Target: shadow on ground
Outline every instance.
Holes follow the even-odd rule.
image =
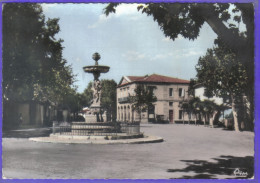
[[[226,156],[221,156],[218,158],[212,158],[217,162],[211,162],[203,160],[181,160],[182,162],[186,162],[187,166],[186,168],[182,169],[168,169],[167,172],[177,173],[178,172],[192,173],[196,173],[196,175],[188,176],[190,175],[183,175],[182,177],[178,177],[178,178],[183,179],[213,179],[217,178],[218,175],[227,175],[227,178],[231,176],[236,179],[247,179],[253,177],[254,173],[254,158],[251,156],[242,157]]]
[[[23,138],[40,137],[45,137],[49,136],[52,132],[51,128],[37,128],[33,129],[23,129],[17,130],[3,131],[2,134],[2,138]]]

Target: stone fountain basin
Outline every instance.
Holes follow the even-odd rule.
[[[106,136],[82,136],[66,135],[52,134],[48,137],[43,137],[29,138],[29,140],[37,142],[56,143],[76,144],[133,144],[152,143],[163,142],[163,139],[160,137],[145,135],[141,138],[138,138],[138,136],[132,135],[130,136],[126,134],[117,135],[118,138],[117,138],[113,140],[111,138],[113,137],[108,135],[108,140],[105,139]]]
[[[133,134],[121,133],[117,133],[117,135],[110,133],[102,133],[102,135],[88,134],[90,135],[79,135],[81,134],[76,135],[71,133],[64,134],[62,135],[58,133],[54,134],[50,134],[50,137],[52,137],[64,139],[75,139],[88,140],[92,139],[99,140],[104,140],[106,136],[109,140],[130,139],[143,138],[145,138],[144,134],[140,133],[141,134]],[[113,136],[114,138],[114,139],[112,138]]]
[[[82,126],[72,126],[71,129],[74,130],[86,130],[84,129],[89,130],[87,129],[92,130],[93,130],[97,129],[95,130],[100,129],[112,129],[115,127],[109,126],[86,126],[80,125]]]
[[[83,70],[88,73],[90,73],[97,72],[97,71],[101,73],[107,73],[109,71],[110,67],[109,66],[99,65],[94,65],[90,66],[87,66],[83,67]]]
[[[71,129],[74,130],[93,130],[98,129],[96,130],[101,129],[113,129],[115,127],[113,123],[105,122],[97,122],[93,123],[79,122],[72,122]]]
[[[104,126],[109,125],[110,126],[115,123],[109,122],[73,122],[70,124],[75,125],[89,125]]]

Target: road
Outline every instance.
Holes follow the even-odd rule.
[[[58,144],[34,142],[28,140],[28,135],[24,138],[11,138],[12,135],[4,134],[2,149],[3,159],[2,169],[4,178],[35,179],[112,179],[160,179],[183,178],[241,178],[252,177],[253,173],[254,137],[254,133],[250,132],[241,132],[227,131],[220,128],[212,128],[201,126],[188,125],[156,124],[143,124],[140,130],[148,134],[163,137],[165,141],[160,143],[136,144],[101,145],[93,144]],[[234,174],[234,170],[239,170],[240,174]]]

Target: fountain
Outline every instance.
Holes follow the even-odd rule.
[[[95,65],[92,65],[83,67],[83,69],[86,73],[90,73],[94,75],[94,79],[91,90],[93,91],[93,98],[91,102],[90,109],[90,110],[85,116],[85,122],[72,122],[71,129],[72,134],[76,135],[103,134],[108,135],[106,134],[117,132],[119,131],[118,123],[114,122],[114,123],[106,121],[106,117],[103,117],[102,114],[103,112],[101,106],[101,98],[102,88],[101,83],[99,79],[101,73],[106,73],[109,71],[110,67],[101,65],[98,64],[98,60],[101,58],[99,53],[95,52],[92,57],[95,62]]]
[[[94,53],[92,57],[95,61],[95,65],[87,66],[83,67],[83,68],[86,73],[90,73],[93,74],[94,78],[94,81],[92,87],[93,94],[93,98],[91,102],[90,110],[89,115],[85,116],[87,117],[85,118],[87,123],[90,122],[103,122],[103,119],[101,109],[101,93],[102,89],[100,81],[99,82],[100,73],[106,73],[109,71],[110,67],[106,66],[98,65],[98,60],[101,58],[99,53]],[[96,120],[95,118],[96,115]],[[93,116],[94,114],[94,118]]]
[[[65,143],[81,143],[86,144],[90,143],[99,144],[105,144],[128,143],[140,143],[157,142],[161,142],[164,140],[160,137],[150,136],[144,134],[140,132],[140,124],[130,123],[120,123],[115,121],[111,122],[106,121],[105,117],[102,117],[101,97],[102,89],[99,79],[101,73],[107,73],[111,67],[106,66],[98,65],[98,61],[101,57],[98,53],[94,53],[92,58],[95,62],[95,65],[87,66],[83,67],[85,72],[93,74],[94,80],[92,87],[93,94],[93,98],[90,107],[90,111],[85,117],[85,122],[80,122],[64,123],[60,124],[53,123],[53,133],[48,137],[30,138],[30,140],[40,142]],[[60,129],[56,132],[56,128]]]

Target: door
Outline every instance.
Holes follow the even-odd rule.
[[[169,110],[169,122],[172,123],[173,123],[173,110]]]
[[[154,105],[150,105],[148,108],[148,122],[154,122],[155,120],[155,111],[154,113],[155,109]]]

